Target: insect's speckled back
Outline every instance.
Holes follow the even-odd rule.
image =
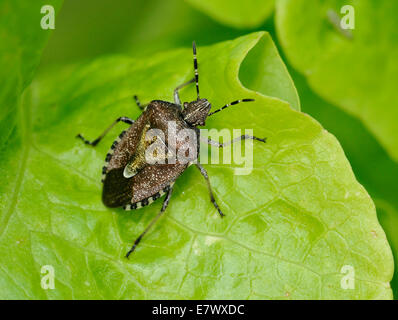
[[[177,132],[182,129],[186,128],[190,128],[180,115],[180,109],[177,105],[168,102],[155,100],[150,103],[146,109],[141,115],[131,126],[126,132],[115,148],[106,170],[103,188],[102,198],[105,205],[109,207],[117,207],[136,202],[146,199],[156,194],[175,181],[180,174],[188,167],[189,163],[179,164],[160,164],[146,165],[144,168],[131,178],[125,178],[123,174],[124,169],[136,150],[144,128],[146,124],[149,124],[151,129],[161,129],[167,138],[168,132],[167,121],[175,121]],[[176,150],[180,147],[177,143]]]

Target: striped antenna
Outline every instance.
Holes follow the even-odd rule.
[[[199,93],[198,74],[198,66],[196,52],[196,44],[194,40],[193,42],[193,55],[194,67],[195,79],[197,95],[197,100],[201,99],[200,98]]]
[[[212,112],[207,115],[210,116],[214,114],[223,110],[232,105],[235,105],[242,102],[251,102],[256,100],[252,99],[240,99],[242,100],[237,100],[232,102],[228,104],[227,104],[221,108],[218,109],[213,112]]]

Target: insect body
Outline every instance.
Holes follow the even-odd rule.
[[[224,216],[215,199],[206,170],[196,160],[198,153],[200,132],[197,126],[204,126],[206,118],[232,105],[242,102],[255,101],[251,99],[245,99],[234,101],[210,113],[211,105],[207,99],[200,99],[199,92],[198,73],[195,42],[193,43],[194,65],[194,78],[174,89],[174,103],[159,100],[155,100],[143,107],[135,95],[136,104],[144,111],[136,121],[125,117],[118,118],[96,139],[91,142],[79,134],[76,136],[89,145],[95,146],[117,122],[124,122],[130,125],[128,129],[122,132],[112,145],[106,157],[106,162],[102,172],[103,191],[102,196],[103,203],[109,207],[122,207],[126,210],[138,209],[151,203],[166,194],[161,210],[144,231],[136,240],[126,256],[127,257],[133,252],[142,238],[165,211],[171,196],[174,182],[190,164],[194,163],[206,180],[208,187],[211,201],[221,216]],[[159,143],[166,148],[165,160],[169,159],[170,152],[175,154],[182,150],[194,149],[196,151],[193,158],[188,161],[179,161],[159,163],[148,161],[146,150],[155,143]],[[147,132],[153,129],[161,130],[166,135],[178,136],[182,130],[192,130],[197,137],[194,141],[194,145],[187,146],[188,142],[176,139],[175,145],[171,146],[170,141],[163,141],[157,135],[147,140]],[[182,104],[179,95],[179,90],[183,87],[192,83],[196,83],[197,99],[191,102]],[[251,139],[265,142],[266,140],[251,136],[244,135],[229,142],[221,143],[207,139],[208,144],[222,148],[227,145],[243,139]],[[169,123],[175,123],[175,131],[171,132]]]

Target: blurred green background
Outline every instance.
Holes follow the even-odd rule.
[[[114,0],[66,0],[56,14],[55,27],[45,48],[37,71],[39,75],[57,66],[78,63],[106,55],[121,53],[133,56],[147,56],[160,51],[182,47],[190,47],[193,39],[201,47],[255,31],[264,30],[271,34],[298,90],[301,103],[301,110],[319,121],[323,127],[337,137],[342,146],[358,180],[370,194],[377,208],[378,218],[386,233],[397,264],[398,260],[398,166],[397,159],[398,131],[396,127],[398,107],[393,95],[398,84],[396,78],[398,50],[398,27],[396,19],[398,12],[398,1],[354,0],[347,1],[333,0],[290,1],[286,0],[212,0]],[[335,31],[336,27],[328,20],[329,8],[338,8],[345,4],[352,4],[356,9],[356,26],[351,41]],[[391,284],[396,300],[398,297],[398,271]],[[282,19],[285,27],[280,29]],[[346,91],[340,89],[346,84]],[[291,22],[286,25],[286,19]]]

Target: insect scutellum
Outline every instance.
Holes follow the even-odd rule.
[[[251,102],[255,99],[246,99],[236,100],[212,112],[210,102],[206,99],[200,98],[199,89],[199,76],[195,42],[193,42],[193,52],[194,78],[176,87],[174,91],[174,103],[158,100],[154,100],[146,105],[141,105],[138,97],[134,96],[137,106],[144,111],[136,121],[126,117],[119,117],[96,139],[92,141],[86,140],[80,133],[76,136],[88,145],[96,146],[100,141],[111,129],[117,122],[124,122],[130,125],[113,143],[105,159],[105,165],[102,170],[103,191],[102,198],[105,205],[109,207],[122,207],[126,210],[138,209],[151,203],[166,194],[161,210],[135,241],[132,247],[125,256],[128,257],[135,249],[143,237],[166,210],[170,199],[175,181],[192,162],[183,164],[177,163],[165,166],[158,164],[148,164],[143,155],[144,150],[158,139],[148,141],[144,140],[146,131],[152,128],[166,130],[167,123],[171,120],[176,122],[180,129],[192,129],[199,134],[198,126],[204,126],[207,118],[231,106],[243,102]],[[195,82],[197,96],[196,100],[182,104],[179,95],[179,89]],[[216,201],[207,172],[199,162],[195,160],[195,164],[206,181],[211,202],[222,218],[224,215]],[[221,143],[208,139],[207,144],[221,148],[241,140],[250,139],[266,143],[266,139],[248,135],[243,135],[228,142]],[[199,140],[197,146],[199,150]]]

